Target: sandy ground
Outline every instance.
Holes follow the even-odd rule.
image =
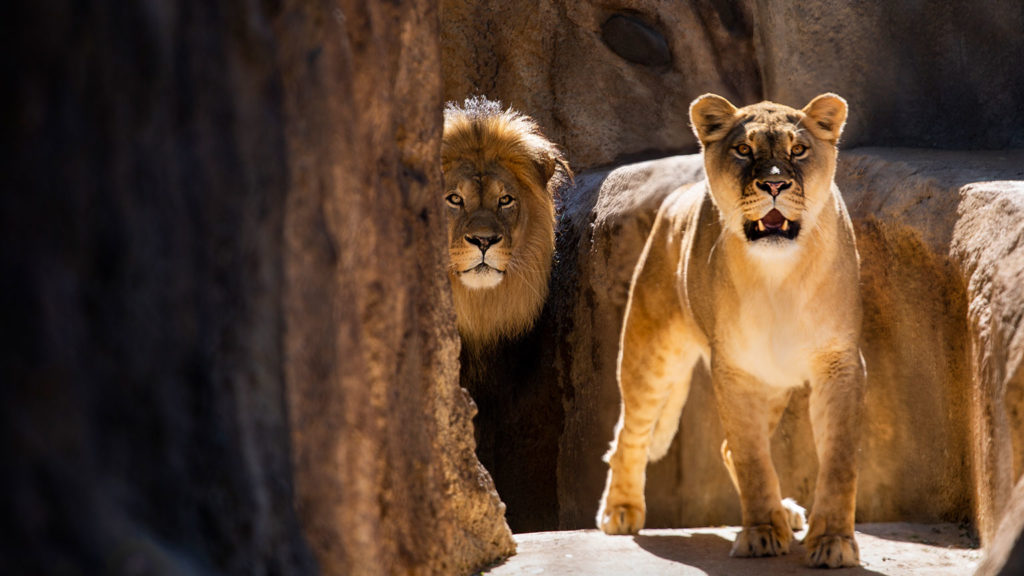
[[[737,527],[695,529],[644,530],[637,536],[607,536],[595,530],[517,534],[518,554],[505,562],[482,573],[491,576],[545,575],[549,576],[623,574],[640,575],[774,576],[811,574],[820,576],[829,572],[805,568],[802,563],[804,547],[795,543],[789,555],[774,558],[734,559],[728,555]],[[883,523],[857,525],[857,539],[860,547],[862,567],[835,571],[843,576],[881,575],[961,576],[972,575],[983,554],[965,530],[953,524],[936,524]]]

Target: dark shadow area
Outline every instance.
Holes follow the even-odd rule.
[[[805,551],[801,544],[794,542],[788,555],[763,558],[733,558],[729,556],[732,541],[715,534],[696,534],[690,535],[668,534],[662,535],[642,534],[633,537],[634,541],[644,550],[658,557],[702,570],[711,576],[757,576],[768,573],[781,576],[793,574],[824,574],[823,570],[806,567],[803,563]],[[881,573],[862,567],[842,569],[842,576],[854,576],[881,575]]]
[[[938,524],[892,523],[868,523],[857,525],[857,532],[892,541],[915,543],[946,548],[967,549],[979,549],[980,545],[975,529],[967,523],[956,524],[950,523]]]
[[[552,366],[551,347],[545,344],[547,336],[554,332],[543,313],[536,327],[519,340],[502,344],[486,352],[484,358],[475,358],[463,348],[461,385],[469,391],[478,408],[474,423],[478,458],[493,478],[497,492],[506,506],[506,519],[513,532],[532,532],[557,529],[558,515],[556,480],[559,436],[563,427],[564,415],[557,382],[548,372]]]

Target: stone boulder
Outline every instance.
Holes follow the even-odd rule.
[[[1003,514],[1003,518],[995,535],[988,548],[988,552],[978,567],[975,576],[1014,576],[1024,573],[1024,478],[1017,484]]]
[[[5,34],[10,98],[3,136],[6,186],[0,213],[4,344],[0,349],[0,452],[6,464],[0,494],[3,572],[14,574],[144,573],[161,574],[467,574],[515,551],[491,478],[473,456],[471,399],[458,386],[458,344],[447,280],[439,156],[442,104],[436,2],[418,0],[397,5],[338,2],[203,3],[51,6],[23,4],[6,11]]]

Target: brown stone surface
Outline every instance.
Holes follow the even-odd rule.
[[[617,574],[670,576],[777,576],[822,574],[822,570],[806,568],[802,565],[803,546],[795,542],[789,555],[773,558],[731,558],[728,551],[739,528],[733,527],[663,530],[645,530],[636,536],[609,536],[594,530],[538,533],[517,535],[520,553],[501,565],[483,572],[490,576]],[[861,553],[862,566],[836,572],[845,576],[961,576],[972,573],[982,554],[962,528],[951,524],[898,524],[860,524],[856,526]]]
[[[1011,0],[978,3],[891,3],[879,0],[862,4],[833,0],[805,6],[782,0],[757,0],[754,19],[755,43],[761,66],[765,97],[783,102],[803,102],[826,90],[841,94],[849,101],[852,112],[843,136],[844,146],[894,146],[954,149],[1024,147],[1024,77],[1014,71],[1016,55],[1024,51],[1024,37],[1017,32],[1024,26],[1024,4]]]
[[[1009,501],[1004,508],[1002,519],[983,559],[974,576],[1014,576],[1024,573],[1024,479],[1020,479],[1016,485]]]
[[[292,413],[298,511],[322,570],[330,574],[427,573],[463,573],[515,550],[492,484],[473,454],[470,400],[458,386],[458,348],[445,269],[444,216],[438,201],[440,106],[434,6],[427,2],[393,6],[354,2],[329,12],[299,3],[279,21],[280,33],[295,41],[284,55],[285,86],[313,88],[286,92],[287,120],[295,127],[288,139],[288,156],[293,159],[286,223],[286,374]]]
[[[1018,55],[1024,52],[1024,5],[1015,0],[980,3],[914,3],[826,1],[808,5],[776,0],[657,2],[650,0],[546,0],[539,2],[488,0],[477,3],[442,1],[442,58],[445,100],[460,100],[476,93],[499,99],[537,118],[547,134],[564,147],[578,171],[637,155],[696,152],[696,143],[688,127],[688,102],[704,92],[716,92],[742,106],[766,98],[796,106],[827,90],[844,95],[854,112],[844,133],[845,146],[876,145],[956,149],[1024,147],[1024,75],[1017,73]],[[662,65],[662,56],[651,36],[662,39],[672,62]]]
[[[660,2],[644,0],[578,2],[569,0],[543,0],[539,2],[442,0],[442,62],[445,100],[460,100],[479,93],[500,100],[537,119],[547,136],[564,147],[575,169],[610,163],[619,157],[696,151],[696,141],[688,127],[688,105],[693,98],[710,90],[746,103],[760,98],[761,86],[754,50],[750,2]],[[608,19],[625,15],[632,23],[625,25],[663,39],[673,59],[668,65],[649,58],[650,65],[624,59],[605,43]],[[618,46],[638,44],[629,37],[611,41]]]
[[[191,573],[270,574],[464,574],[511,553],[515,547],[490,480],[473,455],[471,402],[458,385],[458,343],[446,277],[439,153],[442,108],[436,2],[419,0],[398,5],[360,2],[207,3],[11,7],[4,19],[5,65],[13,105],[5,110],[2,233],[3,342],[0,381],[0,455],[7,464],[0,480],[0,563],[8,574]]]
[[[861,444],[858,521],[974,521],[984,541],[991,537],[1023,455],[1020,372],[1024,262],[1018,247],[1024,232],[1021,186],[1024,179],[1024,152],[952,152],[888,149],[860,149],[841,153],[836,177],[857,227],[865,308],[864,352],[868,367],[865,431]],[[695,181],[698,172],[680,168],[700,158],[687,155],[579,176],[579,190],[569,191],[561,235],[564,250],[577,249],[575,258],[565,255],[561,281],[577,291],[567,301],[577,302],[560,368],[567,393],[566,430],[562,440],[559,485],[561,526],[572,528],[591,527],[606,468],[600,460],[611,438],[619,404],[614,372],[617,341],[630,274],[658,202],[674,185]],[[680,430],[666,459],[648,468],[648,527],[700,526],[739,522],[738,500],[717,454],[722,438],[706,372],[698,369]],[[795,395],[772,442],[784,494],[809,505],[816,469],[804,394]]]

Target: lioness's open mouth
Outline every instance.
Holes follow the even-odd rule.
[[[800,227],[800,222],[786,219],[779,210],[773,209],[758,221],[748,220],[744,223],[744,231],[749,241],[755,241],[766,237],[775,236],[791,240],[796,238],[799,233]]]

